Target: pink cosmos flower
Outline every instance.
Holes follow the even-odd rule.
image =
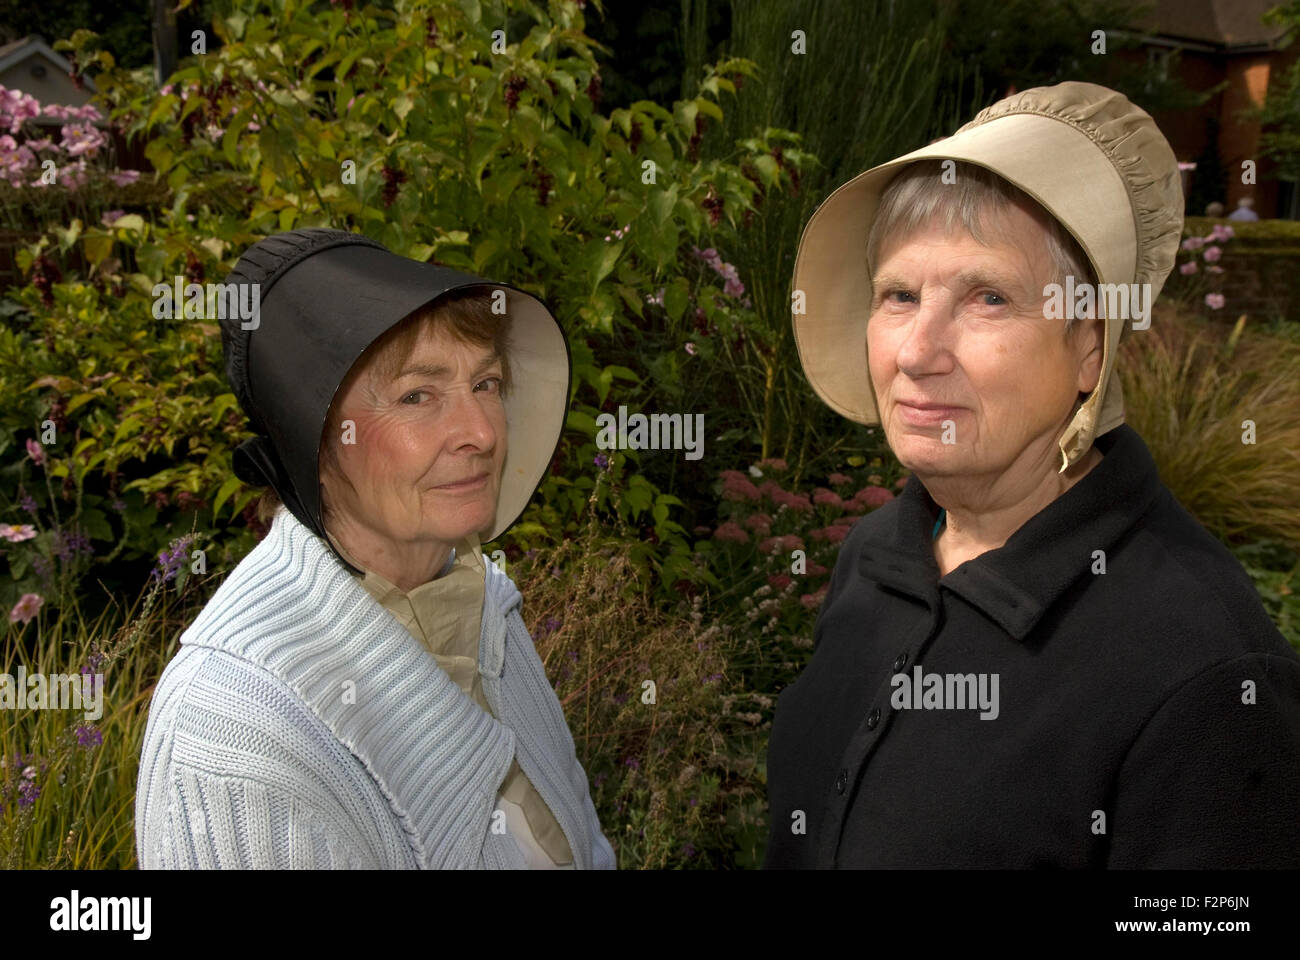
[[[1205,299],[1206,305],[1212,309],[1221,309],[1225,304],[1225,298],[1223,294],[1219,293],[1207,293]]]
[[[26,441],[26,450],[28,455],[36,464],[40,465],[45,463],[45,454],[41,445],[37,443],[29,437]]]
[[[1221,248],[1217,246],[1211,246],[1204,249],[1203,256],[1206,261],[1211,263],[1216,262],[1221,258],[1222,254]]]
[[[1198,266],[1196,261],[1189,261],[1180,265],[1179,270],[1180,274],[1185,275],[1190,275],[1195,274],[1198,270]]]
[[[0,537],[10,542],[17,543],[31,539],[36,536],[36,530],[34,526],[26,524],[22,525],[0,524]]]
[[[10,612],[9,619],[11,623],[21,622],[25,624],[35,617],[38,611],[43,604],[43,599],[40,595],[32,593],[25,593]]]

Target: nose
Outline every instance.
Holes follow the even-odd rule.
[[[953,313],[953,304],[947,291],[940,286],[935,293],[925,293],[915,308],[896,355],[896,364],[900,371],[912,377],[945,372],[942,361],[948,350],[947,340]]]
[[[466,390],[457,392],[452,407],[448,412],[449,430],[447,441],[448,448],[458,453],[490,452],[499,440],[498,432],[486,407],[486,403],[499,403],[493,395]]]

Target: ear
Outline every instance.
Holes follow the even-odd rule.
[[[1103,363],[1105,339],[1105,320],[1102,318],[1080,319],[1072,335],[1073,351],[1078,363],[1077,389],[1084,394],[1089,394],[1098,386]]]

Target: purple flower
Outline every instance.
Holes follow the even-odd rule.
[[[173,540],[169,548],[159,554],[157,565],[152,573],[153,578],[167,582],[175,578],[188,557],[188,547],[194,538],[194,534],[188,534],[180,538]]]
[[[722,673],[714,673],[704,678],[703,683],[707,684],[722,678]]]
[[[89,748],[102,744],[103,740],[102,731],[92,725],[81,724],[76,727],[75,732],[79,743],[82,747]]]
[[[37,511],[37,506],[36,502],[33,498],[20,488],[19,504],[22,509],[30,514],[35,515]]]
[[[694,857],[697,851],[693,844],[686,842],[682,848],[682,853],[684,857],[689,858]]]
[[[598,453],[594,458],[593,463],[599,468],[603,470],[608,468],[610,462],[608,456],[603,453]]]
[[[93,554],[94,549],[90,542],[89,538],[77,532],[56,531],[55,540],[55,553],[63,562],[72,562],[80,553],[84,552],[89,555]]]
[[[32,780],[23,780],[19,785],[18,789],[20,806],[31,806],[40,795],[41,791],[39,786]]]
[[[634,770],[639,770],[640,766],[639,761],[634,757],[630,757],[625,760],[625,765]]]

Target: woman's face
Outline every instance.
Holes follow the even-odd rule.
[[[347,443],[346,430],[333,440],[341,476],[326,463],[321,470],[330,509],[343,526],[362,527],[369,536],[391,542],[398,553],[403,545],[432,542],[453,543],[469,534],[488,530],[494,521],[507,441],[506,413],[501,393],[502,365],[491,348],[467,345],[442,332],[424,331],[394,380],[380,380],[373,372],[357,377],[338,401],[344,428],[348,419],[355,422],[355,443]]]
[[[882,247],[876,271],[867,337],[869,371],[886,439],[902,464],[920,476],[999,476],[1018,465],[1060,461],[1056,444],[1081,390],[1089,393],[1099,381],[1102,355],[1101,320],[1079,320],[1069,340],[1063,332],[1064,321],[1044,318],[1044,286],[1054,281],[1054,268],[1046,247],[1047,231],[1037,218],[1016,205],[1003,210],[1001,233],[986,232],[992,246],[983,246],[959,225],[947,236],[939,223]],[[940,404],[944,409],[922,411],[909,404]]]

